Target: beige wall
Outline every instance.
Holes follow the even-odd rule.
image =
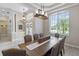
[[[38,18],[34,18],[33,21],[33,33],[39,33],[37,34],[42,33],[43,33],[43,20]]]
[[[70,34],[69,38],[66,42],[70,44],[71,45],[79,46],[79,5],[73,7],[68,9],[70,12]]]
[[[33,18],[33,33],[39,33],[37,34],[42,33],[44,33],[44,35],[48,35],[49,33],[49,23],[48,25],[49,21],[48,19],[46,20],[41,19],[37,18]]]
[[[43,31],[44,35],[49,35],[49,20],[47,19],[48,20],[44,20],[43,23]]]

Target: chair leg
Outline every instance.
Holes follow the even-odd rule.
[[[60,51],[61,56],[63,56],[62,51]]]
[[[65,55],[65,49],[63,47],[63,52]]]

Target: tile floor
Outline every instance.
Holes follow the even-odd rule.
[[[78,48],[74,48],[69,46],[65,46],[65,52],[64,56],[79,56],[79,49]]]

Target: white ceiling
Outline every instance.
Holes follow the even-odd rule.
[[[31,12],[35,11],[35,9],[40,9],[41,8],[41,3],[5,3],[0,3],[0,8],[8,8],[17,12],[23,12],[24,11],[28,13]],[[62,3],[43,3],[42,4],[44,4],[44,10],[48,12],[49,13],[51,13],[58,9],[66,7],[73,5],[76,5],[74,4],[70,3],[72,4],[64,3],[66,4]],[[23,9],[24,9],[24,10],[23,11]]]
[[[12,9],[13,10],[17,12],[21,12],[29,10],[28,9],[28,8],[23,6],[23,5],[16,3],[0,3],[0,8]]]
[[[50,14],[57,11],[58,10],[68,8],[79,4],[77,3],[43,3],[44,5],[44,11],[45,11],[49,12],[47,13]],[[42,8],[41,7],[41,4],[39,3],[31,3],[32,6],[38,9]]]
[[[43,5],[42,4],[46,7],[48,7],[54,5],[56,3],[35,3],[39,6]]]
[[[32,5],[38,9],[41,9],[41,5],[43,4],[44,6],[44,10],[46,11],[50,11],[50,10],[58,7],[63,5],[65,4],[60,3],[42,3],[42,4],[40,3],[32,3],[34,4],[30,4]]]

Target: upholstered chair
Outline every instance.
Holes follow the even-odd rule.
[[[38,40],[39,43],[41,43],[45,41],[50,39],[50,36],[42,36],[44,37],[40,37]]]
[[[52,47],[44,56],[58,56],[59,54],[58,55],[59,51],[59,43],[58,43]]]
[[[34,41],[37,41],[39,37],[39,34],[33,34]]]
[[[26,56],[26,50],[24,50],[16,48],[9,48],[11,49],[2,50],[3,57],[4,56]]]
[[[55,33],[55,37],[58,38],[59,38],[60,34],[59,33]]]
[[[25,44],[32,41],[32,36],[30,35],[26,35],[25,34],[24,39]]]
[[[62,37],[62,40],[60,41],[59,48],[59,53],[62,57],[64,51],[65,54],[65,51],[64,46],[65,42],[66,36]]]
[[[42,33],[40,33],[39,36],[42,37],[45,35]]]

